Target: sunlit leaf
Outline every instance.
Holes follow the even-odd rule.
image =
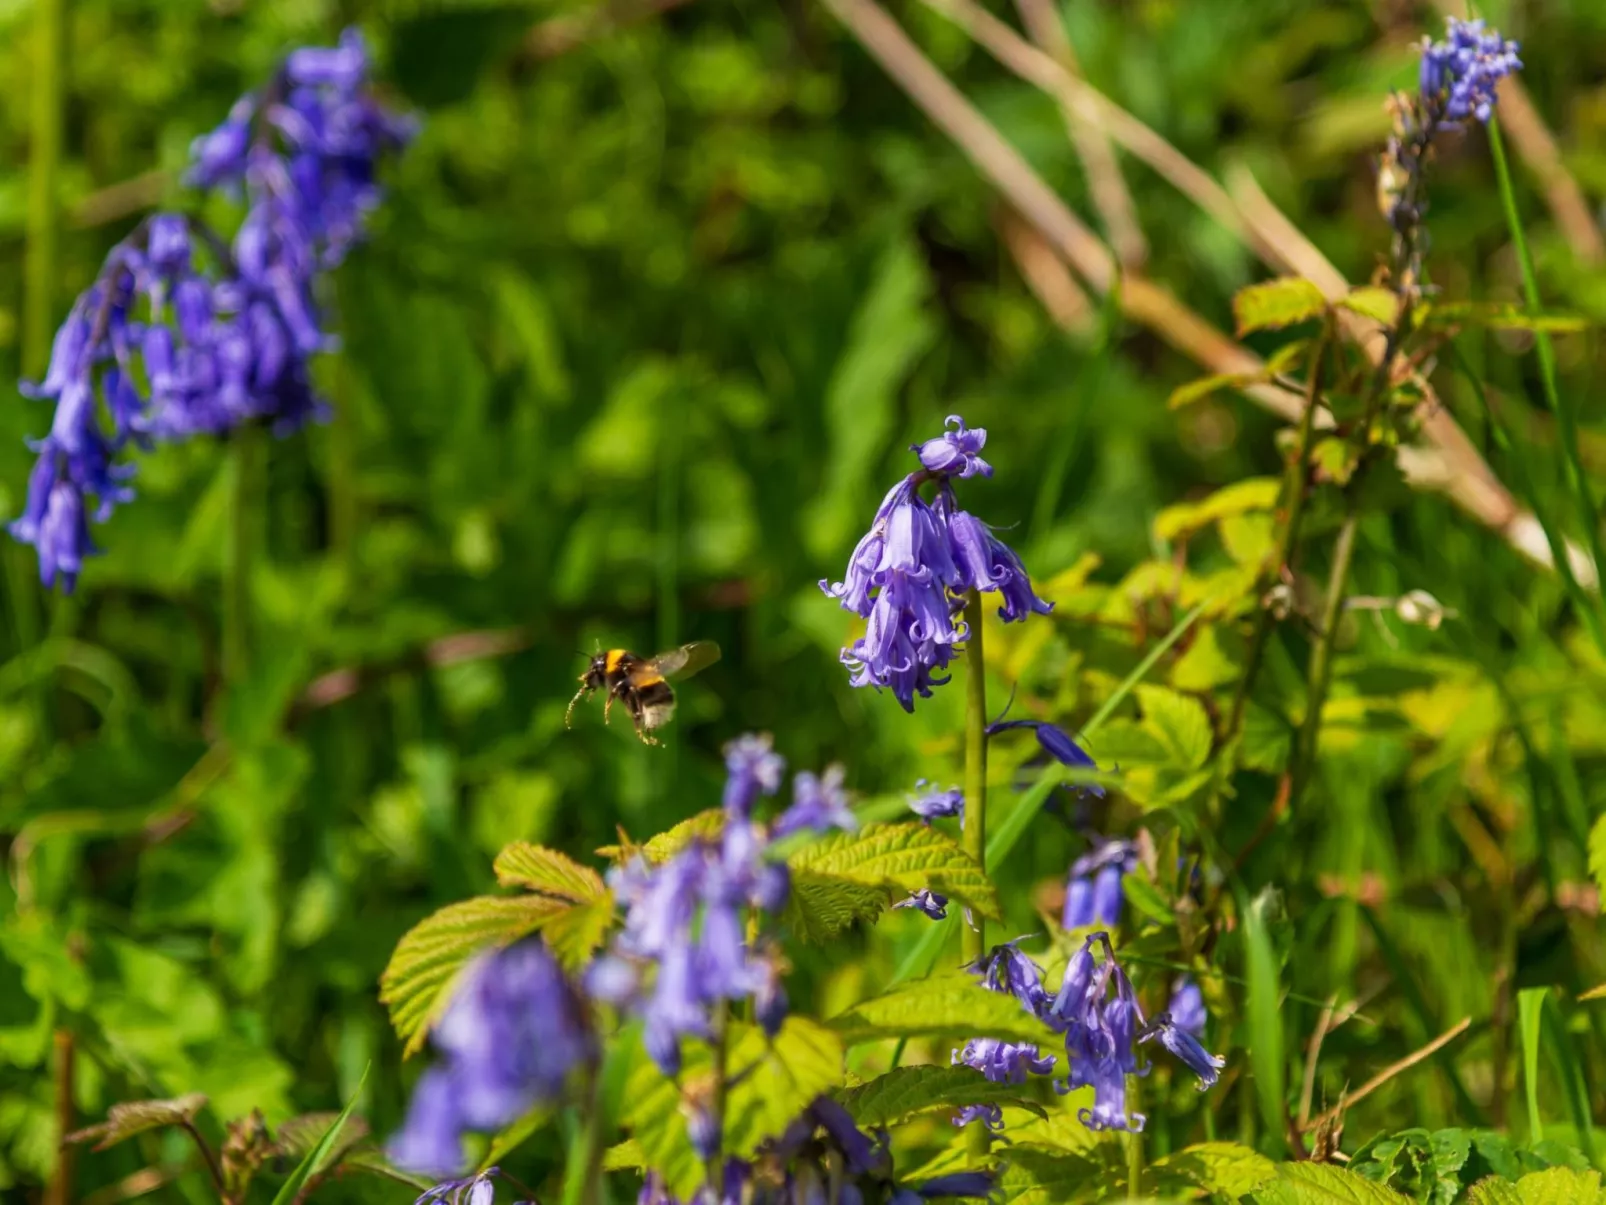
[[[504,886],[515,886],[574,903],[581,903],[598,898],[605,890],[601,877],[594,871],[576,862],[560,852],[525,842],[515,842],[502,850],[496,858],[493,867],[499,883]]]
[[[840,1093],[839,1098],[863,1130],[894,1126],[920,1114],[976,1104],[1008,1104],[1045,1117],[1046,1113],[1039,1104],[1022,1098],[1020,1085],[993,1082],[971,1067],[925,1065],[898,1068]]]
[[[1237,335],[1241,338],[1255,331],[1285,327],[1320,317],[1327,309],[1326,299],[1316,285],[1302,277],[1284,277],[1240,289],[1233,299],[1233,310],[1236,322]]]
[[[1245,1196],[1276,1177],[1278,1165],[1249,1146],[1228,1142],[1205,1142],[1188,1147],[1156,1161],[1151,1169],[1159,1177],[1175,1176],[1200,1187],[1213,1196],[1223,1196],[1236,1199]]]
[[[982,1036],[1038,1042],[1047,1048],[1055,1044],[1055,1034],[1011,996],[987,990],[967,973],[951,973],[906,983],[887,993],[856,1005],[826,1022],[850,1045],[889,1038],[910,1037],[967,1037]]]
[[[976,862],[951,838],[935,828],[915,822],[895,824],[871,824],[854,833],[835,833],[804,848],[787,860],[794,873],[807,872],[819,877],[827,876],[857,884],[911,892],[926,887],[968,905],[985,917],[996,919],[1001,917],[996,889]]]

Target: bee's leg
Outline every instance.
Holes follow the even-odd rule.
[[[566,710],[565,719],[565,727],[568,728],[572,726],[572,712],[581,699],[587,697],[591,692],[591,688],[583,684],[581,688],[571,700]]]
[[[617,697],[616,695],[611,692],[606,696],[604,708],[605,725],[609,723],[611,714],[611,708]]]
[[[659,745],[661,742],[654,737],[644,728],[638,722],[635,726],[635,730],[638,737],[644,744],[651,746]]]

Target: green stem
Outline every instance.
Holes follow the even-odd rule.
[[[1269,578],[1263,577],[1256,587],[1262,595],[1292,563],[1308,494],[1309,462],[1320,393],[1323,362],[1330,337],[1330,327],[1324,327],[1312,355],[1302,416],[1293,457],[1289,465],[1284,486],[1284,504],[1288,517],[1278,540]],[[1271,632],[1273,617],[1271,608],[1261,605],[1246,658],[1244,670],[1235,692],[1227,730],[1227,740],[1236,755],[1249,698]]]
[[[1320,626],[1311,654],[1306,683],[1307,709],[1299,732],[1290,784],[1289,808],[1298,803],[1313,771],[1321,715],[1330,679],[1332,654],[1352,562],[1360,509],[1352,493],[1337,539]]]
[[[225,548],[223,614],[223,674],[226,685],[236,686],[248,676],[250,657],[250,576],[256,526],[254,509],[261,501],[257,482],[261,432],[254,426],[246,425],[236,429],[231,442],[232,476],[229,503],[229,524]]]
[[[335,363],[334,412],[329,427],[329,473],[327,486],[329,495],[328,540],[338,562],[348,573],[348,589],[354,578],[354,547],[359,518],[358,496],[356,485],[355,417],[352,412],[354,388],[350,363],[345,356],[338,356]]]
[[[715,1132],[720,1138],[705,1165],[705,1180],[711,1194],[715,1200],[722,1199],[724,1157],[723,1146],[727,1092],[728,1050],[728,1003],[721,1001],[713,1009],[711,1044],[713,1055],[713,1094],[711,1106]]]
[[[1142,1188],[1144,1165],[1143,1136],[1141,1130],[1131,1130],[1126,1135],[1126,1147],[1128,1186],[1127,1196],[1129,1200],[1144,1200]],[[1141,1108],[1140,1089],[1141,1080],[1136,1076],[1128,1076],[1126,1106],[1129,1114],[1137,1114]]]
[[[591,1090],[581,1137],[580,1156],[584,1176],[580,1189],[580,1205],[601,1205],[604,1200],[602,1162],[605,1148],[602,1064],[598,1061],[591,1073]]]
[[[965,807],[962,834],[962,847],[979,868],[986,866],[987,713],[983,632],[983,610],[980,593],[972,591],[964,607],[967,627],[966,664],[965,763]],[[984,922],[980,915],[972,913],[972,924],[962,927],[962,957],[968,962],[979,960],[987,950]]]
[[[1564,454],[1564,476],[1574,497],[1580,523],[1584,528],[1589,549],[1598,573],[1606,560],[1603,556],[1598,512],[1587,482],[1579,449],[1575,415],[1571,406],[1563,404],[1559,391],[1554,347],[1547,331],[1535,329],[1534,333],[1545,400],[1556,421]],[[1497,117],[1490,117],[1488,134],[1503,207],[1522,276],[1525,303],[1530,315],[1540,313],[1540,298],[1532,256],[1523,229]]]

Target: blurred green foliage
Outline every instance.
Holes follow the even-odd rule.
[[[988,429],[993,480],[971,483],[976,508],[1021,547],[1056,616],[988,639],[998,704],[1075,725],[1183,611],[1269,539],[1268,500],[1227,517],[1161,511],[1282,467],[1271,419],[1226,393],[1171,411],[1166,397],[1199,372],[1144,331],[1103,318],[1103,339],[1067,339],[1033,297],[999,240],[999,200],[819,6],[799,0],[702,0],[552,55],[531,32],[575,5],[78,0],[66,4],[64,226],[49,305],[57,319],[137,211],[172,191],[189,143],[289,47],[362,23],[398,96],[425,113],[424,133],[392,173],[372,239],[338,273],[331,298],[346,349],[320,364],[335,423],[272,445],[255,515],[250,676],[225,690],[218,673],[230,458],[215,443],[166,448],[140,461],[138,502],[118,510],[74,599],[44,597],[20,548],[11,548],[0,666],[0,828],[8,854],[0,921],[0,1187],[33,1190],[53,1165],[52,1032],[75,1034],[77,1114],[93,1120],[116,1100],[205,1092],[204,1131],[259,1107],[271,1124],[360,1097],[376,1133],[395,1126],[411,1078],[376,990],[400,934],[438,906],[492,889],[491,858],[511,840],[539,841],[584,859],[620,827],[642,838],[717,802],[722,741],[765,729],[798,768],[840,761],[865,795],[899,795],[919,776],[958,781],[960,692],[950,689],[906,717],[890,698],[850,690],[836,659],[851,624],[814,584],[835,577],[882,491],[949,412]],[[1561,988],[1557,1023],[1582,1055],[1584,1099],[1601,1115],[1606,1012],[1575,997],[1606,978],[1585,836],[1606,808],[1606,677],[1559,585],[1438,496],[1401,493],[1363,522],[1352,589],[1382,599],[1425,588],[1456,614],[1437,629],[1360,611],[1344,624],[1315,783],[1303,807],[1265,827],[1299,711],[1308,636],[1291,624],[1271,644],[1237,785],[1207,834],[1249,892],[1281,892],[1254,912],[1277,982],[1251,1007],[1241,937],[1204,988],[1235,1065],[1209,1112],[1177,1088],[1155,1114],[1155,1157],[1206,1135],[1256,1137],[1252,1020],[1279,1009],[1293,1092],[1323,999],[1362,1005],[1324,1044],[1316,1110],[1467,1015],[1470,1034],[1351,1110],[1352,1135],[1407,1131],[1364,1155],[1409,1191],[1454,1176],[1431,1129],[1510,1123],[1524,1138],[1514,1002],[1517,987]],[[1420,13],[1398,5],[1076,2],[1063,12],[1088,77],[1212,171],[1239,161],[1353,281],[1367,279],[1388,236],[1372,199],[1371,157],[1387,130],[1382,94],[1412,81]],[[1093,751],[1130,772],[1094,826],[1129,833],[1146,810],[1187,812],[1210,729],[1242,662],[1244,589],[1154,672],[1155,693],[1127,704]],[[1524,43],[1525,78],[1588,196],[1606,191],[1606,7],[1563,0],[1494,14]],[[1434,167],[1432,276],[1455,298],[1515,301],[1520,284],[1481,139],[1450,143]],[[694,638],[719,640],[726,658],[686,688],[666,749],[646,749],[588,708],[561,719],[585,655],[599,644],[648,651]],[[19,377],[34,3],[10,0],[0,21],[0,379]],[[987,62],[959,31],[912,4],[898,11],[924,47],[1081,213],[1088,196],[1056,105]],[[1147,270],[1220,325],[1259,270],[1242,247],[1144,169],[1128,172],[1152,255]],[[1463,336],[1544,499],[1563,514],[1560,459],[1523,332]],[[876,932],[797,952],[795,1002],[829,1011],[874,992],[923,930],[902,913]],[[1030,931],[1082,840],[1048,817],[995,870],[1010,933]],[[1606,319],[1606,274],[1582,263],[1520,177],[1546,303]],[[1601,484],[1600,342],[1590,334],[1558,337],[1563,389],[1581,412],[1585,458]],[[182,1136],[153,1134],[77,1162],[84,1200],[148,1163],[194,1163]],[[17,511],[42,407],[0,392],[0,513]],[[1442,371],[1444,401],[1511,481],[1470,389]],[[1547,1067],[1537,1092],[1547,1138],[1565,1135],[1572,1082]],[[566,1138],[556,1127],[519,1156],[532,1184],[558,1175]],[[327,1194],[393,1199],[404,1189],[339,1182]],[[1319,551],[1339,519],[1318,504],[1306,532]],[[193,1165],[167,1198],[206,1199]],[[1170,888],[1149,908],[1175,937]]]

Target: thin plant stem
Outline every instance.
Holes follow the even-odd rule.
[[[1126,1148],[1128,1187],[1127,1198],[1134,1201],[1144,1199],[1142,1188],[1143,1174],[1145,1162],[1142,1131],[1134,1129],[1126,1133]],[[1140,1111],[1140,1079],[1136,1076],[1127,1076],[1127,1099],[1126,1106],[1129,1112],[1135,1114]]]
[[[1309,781],[1313,769],[1322,711],[1330,679],[1332,651],[1341,617],[1343,600],[1353,559],[1359,516],[1358,502],[1352,495],[1336,541],[1321,622],[1311,654],[1306,683],[1307,709],[1298,735],[1289,796],[1290,809],[1298,803]]]
[[[1534,334],[1543,391],[1548,406],[1556,421],[1564,456],[1564,476],[1574,497],[1580,524],[1584,527],[1586,543],[1598,572],[1606,560],[1603,556],[1599,517],[1585,474],[1579,449],[1576,417],[1571,406],[1563,403],[1558,386],[1554,347],[1547,330],[1535,329]],[[1532,315],[1540,312],[1540,300],[1534,264],[1521,221],[1498,120],[1492,116],[1488,124],[1488,136],[1503,207],[1521,273],[1526,307]]]
[[[1287,517],[1276,548],[1269,578],[1263,576],[1256,589],[1263,593],[1292,563],[1308,494],[1309,463],[1321,386],[1323,361],[1331,338],[1331,327],[1326,325],[1316,344],[1310,364],[1304,407],[1295,450],[1287,471],[1283,499]],[[1227,730],[1227,740],[1235,750],[1240,740],[1248,702],[1269,639],[1273,621],[1272,609],[1262,605],[1252,634],[1243,672],[1235,692]]]
[[[55,1166],[45,1197],[45,1205],[73,1205],[74,1154],[75,1148],[63,1140],[75,1127],[74,1091],[75,1040],[71,1031],[62,1027],[54,1032],[55,1125],[57,1134],[57,1146]]]
[[[235,430],[231,441],[232,475],[229,502],[229,521],[225,554],[223,612],[223,673],[225,684],[236,687],[248,676],[251,646],[250,627],[250,580],[255,528],[253,508],[261,502],[257,481],[261,431],[248,424]]]
[[[599,1060],[591,1070],[591,1089],[584,1119],[580,1147],[580,1153],[583,1175],[579,1198],[581,1205],[601,1205],[604,1199],[602,1165],[605,1146],[602,1067]]]
[[[724,1158],[723,1149],[727,1092],[729,1007],[727,1002],[721,1001],[714,1006],[712,1020],[710,1042],[713,1054],[713,1081],[711,1109],[716,1140],[715,1148],[705,1163],[705,1178],[709,1191],[717,1201],[722,1195]]]
[[[232,1197],[227,1193],[224,1178],[216,1155],[209,1144],[192,1121],[187,1120],[182,1123],[182,1127],[189,1135],[201,1154],[220,1198],[227,1203],[232,1202]]]
[[[966,664],[965,761],[965,805],[961,846],[979,868],[986,865],[987,711],[983,630],[983,610],[980,593],[972,590],[966,602],[965,619],[967,626]],[[979,914],[972,913],[972,923],[962,927],[962,956],[968,962],[979,960],[986,952],[985,923]]]

